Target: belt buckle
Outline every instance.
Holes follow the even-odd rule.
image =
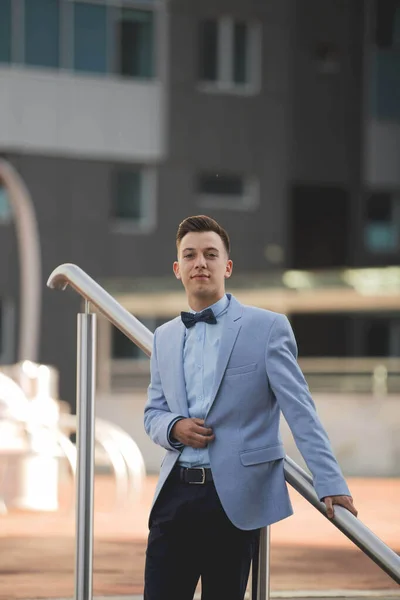
[[[205,484],[206,478],[206,472],[204,467],[199,467],[201,468],[196,468],[196,470],[200,470],[202,473],[202,477],[201,481],[197,482],[198,481],[191,481],[189,482],[190,484],[201,485]]]

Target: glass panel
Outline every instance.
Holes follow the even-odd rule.
[[[380,119],[386,119],[400,121],[400,49],[396,51],[386,50],[375,51],[371,58],[371,74],[372,114]]]
[[[134,360],[147,358],[147,355],[135,344],[130,340],[118,329],[114,326],[112,326],[112,338],[111,343],[112,359],[130,359]],[[146,327],[152,331],[155,329],[155,323],[153,319],[139,317],[138,318],[143,324]]]
[[[399,43],[400,33],[400,4],[399,0],[389,1],[375,0],[374,12],[375,18],[375,44],[381,49],[386,49],[395,47]]]
[[[142,178],[140,172],[121,172],[117,174],[116,181],[116,195],[114,205],[114,212],[113,217],[121,219],[128,219],[138,221],[140,221],[142,217]]]
[[[248,34],[248,30],[246,24],[241,22],[235,22],[234,27],[234,33],[233,50],[234,54],[233,59],[233,81],[238,84],[244,84],[247,80],[247,56]]]
[[[400,3],[399,3],[396,9],[394,20],[393,39],[393,43],[394,47],[398,50],[400,50]]]
[[[198,185],[198,191],[202,194],[212,195],[241,196],[244,194],[244,185],[243,178],[239,176],[234,176],[214,174],[204,174],[199,176]]]
[[[55,68],[59,66],[60,52],[59,10],[60,12],[59,0],[25,0],[25,63],[29,65],[49,67]]]
[[[141,350],[141,349],[124,335],[120,330],[113,326],[112,327],[112,359],[132,359],[136,360],[140,358],[144,358],[145,354]]]
[[[398,245],[398,238],[397,229],[394,224],[386,223],[371,223],[366,226],[365,235],[366,247],[373,252],[390,252],[395,251]]]
[[[0,222],[3,221],[9,221],[11,218],[11,210],[8,198],[7,189],[6,191],[5,187],[0,184]]]
[[[366,217],[367,221],[364,232],[365,238],[365,245],[371,252],[382,253],[396,251],[399,245],[399,237],[400,225],[398,218],[399,205],[395,195],[387,192],[373,193],[368,199],[367,204],[367,213]]]
[[[396,2],[375,2],[375,47],[371,56],[371,75],[370,79],[371,99],[371,107],[373,115],[379,118],[400,121],[400,0]]]
[[[199,68],[199,75],[201,80],[206,81],[216,81],[218,76],[218,25],[217,21],[208,19],[209,20],[204,20],[200,23],[199,56],[200,61]]]
[[[0,62],[11,62],[11,0],[0,0]]]
[[[107,73],[107,7],[99,5],[82,2],[76,2],[74,6],[74,70],[95,73]]]
[[[154,16],[153,12],[128,9],[123,9],[120,14],[120,19],[118,23],[118,31],[120,56],[119,57],[118,73],[128,76],[146,78],[150,78],[154,76]]]
[[[391,219],[391,194],[387,192],[376,192],[369,197],[367,201],[367,217],[368,221],[372,221],[389,222]]]
[[[366,338],[366,356],[389,356],[390,328],[390,321],[386,319],[382,319],[378,320],[373,320],[367,325]]]

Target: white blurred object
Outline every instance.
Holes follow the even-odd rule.
[[[14,507],[26,510],[45,511],[55,511],[59,508],[58,494],[61,460],[66,460],[74,477],[76,466],[76,448],[68,436],[76,431],[76,415],[68,415],[66,404],[58,399],[58,374],[54,368],[29,361],[24,361],[14,365],[0,366],[0,514],[7,512],[7,507]],[[126,502],[130,504],[140,490],[145,473],[144,461],[141,453],[135,442],[126,432],[109,422],[97,418],[96,429],[97,454],[110,465],[115,475],[117,505]]]
[[[3,503],[23,509],[53,511],[58,509],[58,465],[60,453],[57,437],[57,425],[59,418],[58,402],[50,396],[50,369],[44,365],[38,365],[29,361],[25,361],[13,369],[14,377],[18,375],[26,390],[34,394],[29,398],[20,385],[9,376],[0,372],[0,454],[3,473],[2,482]]]
[[[32,510],[57,511],[58,507],[58,481],[59,459],[60,455],[57,437],[57,427],[59,419],[59,404],[50,394],[51,386],[50,368],[45,365],[39,365],[25,360],[22,364],[22,370],[28,379],[33,382],[34,395],[28,400],[28,409],[26,417],[26,429],[29,441],[29,453],[22,461],[20,483],[20,494],[15,503],[21,508]]]
[[[28,409],[28,400],[20,386],[10,377],[1,372],[0,373],[0,419],[7,419],[9,418],[17,420],[24,420]],[[0,436],[0,445],[3,441]]]

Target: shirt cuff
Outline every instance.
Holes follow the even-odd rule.
[[[183,419],[185,417],[177,417],[170,423],[168,429],[167,434],[167,438],[169,442],[174,448],[179,450],[183,448],[185,444],[183,444],[177,440],[171,437],[171,431],[176,422]]]

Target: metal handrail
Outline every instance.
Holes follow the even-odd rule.
[[[48,287],[54,289],[65,290],[68,284],[74,289],[87,301],[96,308],[114,325],[149,356],[151,355],[152,343],[153,334],[137,319],[129,312],[125,309],[103,288],[80,268],[74,264],[67,263],[59,266],[51,273],[47,283]]]
[[[124,308],[107,292],[79,267],[73,264],[64,264],[56,268],[50,276],[47,283],[49,287],[57,289],[64,289],[69,285],[75,289],[82,297],[92,304],[132,341],[136,344],[149,356],[151,355],[152,341],[153,335],[143,324]],[[341,507],[335,506],[335,517],[328,520],[355,544],[395,581],[400,584],[400,557],[358,519],[345,509]],[[284,463],[285,476],[287,481],[309,502],[327,518],[325,504],[320,502],[313,487],[311,477],[292,460],[287,456]]]
[[[400,584],[400,557],[363,523],[346,509],[340,506],[334,505],[335,517],[332,519],[327,519],[332,523],[382,569],[398,583]],[[313,481],[311,476],[294,461],[290,457],[286,456],[285,461],[285,477],[289,484],[322,514],[327,518],[325,504],[320,502],[313,486]]]

